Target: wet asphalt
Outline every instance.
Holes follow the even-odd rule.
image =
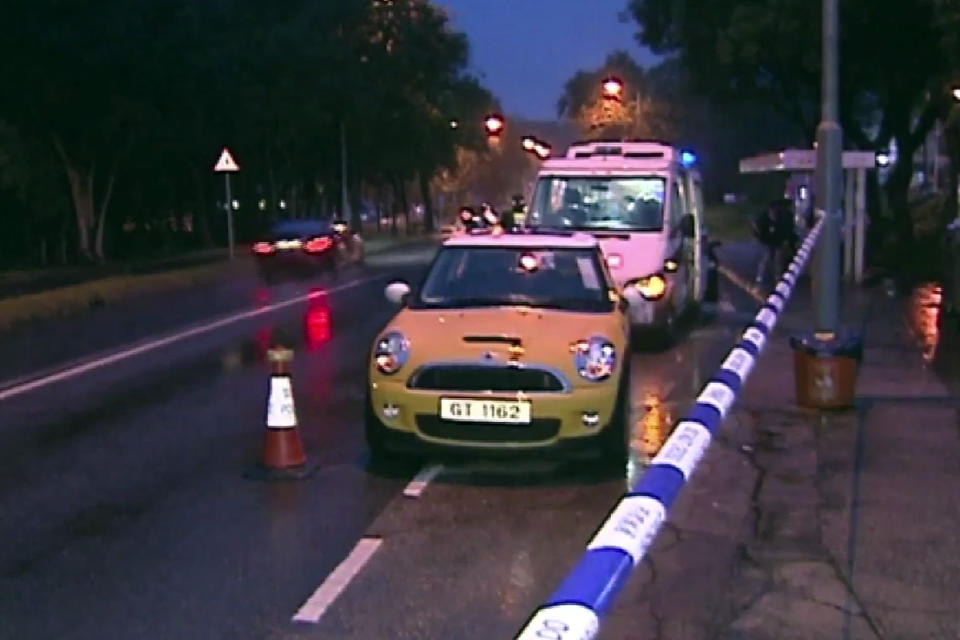
[[[720,309],[712,321],[689,321],[678,345],[666,350],[640,349],[633,355],[634,459],[627,473],[576,463],[438,460],[443,469],[418,499],[402,495],[416,468],[369,470],[361,425],[365,357],[371,341],[393,312],[381,293],[391,278],[417,279],[433,251],[420,247],[375,256],[363,270],[341,275],[338,281],[290,282],[265,288],[252,274],[199,291],[171,293],[19,330],[0,344],[0,380],[32,379],[31,373],[56,370],[68,362],[86,362],[153,337],[301,295],[314,288],[327,289],[326,306],[305,302],[236,322],[0,401],[0,638],[479,638],[510,638],[573,565],[591,534],[625,488],[628,473],[639,473],[707,379],[757,304],[749,295],[723,279]],[[294,348],[293,379],[301,436],[317,471],[307,479],[289,483],[262,483],[243,476],[260,457],[267,378],[264,349],[278,343]],[[294,613],[364,536],[380,538],[381,547],[316,625],[291,622]],[[731,249],[724,253],[729,268],[748,275],[755,256],[752,251]],[[328,314],[330,335],[310,331],[318,314]]]

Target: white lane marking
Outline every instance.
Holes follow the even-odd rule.
[[[419,498],[425,490],[428,485],[443,469],[442,465],[438,464],[434,464],[423,468],[410,482],[403,491],[404,496],[412,498]]]
[[[344,590],[382,544],[382,538],[361,538],[347,557],[343,560],[306,601],[291,619],[296,622],[318,623],[322,616]]]
[[[212,322],[157,339],[99,358],[23,383],[0,390],[0,401],[8,399],[48,385],[80,375],[191,337],[203,334],[234,323],[266,314],[307,301],[316,297],[316,293],[307,293],[290,299],[228,316]],[[326,291],[327,295],[380,279],[383,276],[374,276],[335,287]]]

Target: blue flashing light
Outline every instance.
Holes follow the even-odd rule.
[[[689,167],[696,163],[697,157],[693,152],[685,150],[681,152],[681,164],[685,167]]]

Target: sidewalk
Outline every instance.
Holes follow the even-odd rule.
[[[681,492],[651,550],[605,618],[599,637],[603,640],[799,640],[960,638],[960,359],[957,332],[920,331],[922,342],[912,335],[906,319],[928,322],[936,315],[932,290],[911,299],[887,297],[884,287],[847,292],[844,319],[850,325],[866,328],[865,355],[858,381],[856,410],[823,414],[796,407],[790,333],[808,329],[813,318],[809,281],[804,280],[796,290],[738,399],[688,485]],[[716,329],[730,332],[731,345],[742,329],[739,318],[720,315]],[[928,365],[922,353],[932,354],[936,342],[940,356]]]
[[[904,299],[888,297],[882,288],[848,294],[847,322],[865,327],[865,354],[857,385],[857,410],[823,415],[795,407],[791,352],[786,339],[792,330],[807,327],[812,316],[809,292],[800,287],[729,418],[746,428],[736,430],[745,440],[737,443],[757,473],[752,502],[752,533],[728,587],[740,599],[727,601],[728,618],[720,637],[748,639],[879,638],[960,638],[960,397],[954,371],[939,377],[927,364],[908,325]],[[947,333],[945,348],[956,351],[955,334]],[[920,306],[911,314],[932,317],[935,313]]]

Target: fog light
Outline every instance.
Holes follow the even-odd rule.
[[[600,420],[598,412],[584,412],[582,415],[582,422],[584,426],[591,427],[595,427],[598,425]]]
[[[400,410],[396,405],[388,404],[383,406],[382,410],[382,414],[385,419],[394,419],[399,416]]]

